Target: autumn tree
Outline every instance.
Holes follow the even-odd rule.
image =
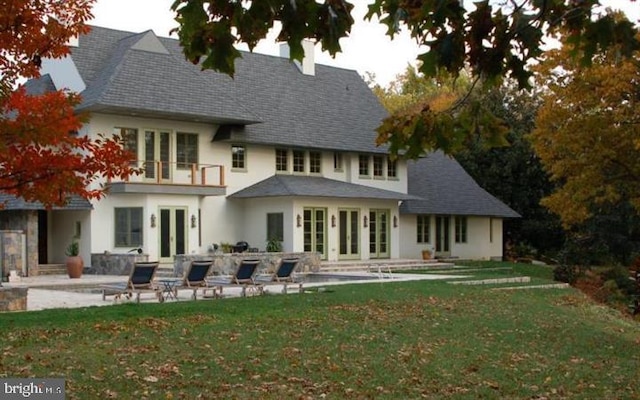
[[[630,59],[621,58],[615,48],[594,57],[591,68],[586,68],[573,60],[566,49],[552,52],[540,68],[541,77],[547,89],[536,122],[536,128],[531,136],[533,146],[553,181],[558,183],[558,189],[543,200],[543,204],[560,216],[565,226],[570,227],[583,222],[595,215],[601,214],[614,205],[627,203],[640,211],[640,52]]]
[[[518,90],[517,85],[507,83],[487,90],[476,89],[470,93],[471,80],[463,73],[456,80],[449,77],[427,78],[410,65],[403,74],[398,75],[394,81],[384,88],[370,81],[373,90],[387,109],[391,112],[425,101],[429,102],[441,96],[448,96],[453,93],[458,97],[469,95],[469,104],[478,103],[483,104],[483,112],[494,116],[499,129],[507,129],[505,146],[495,146],[487,143],[483,135],[469,136],[469,140],[453,155],[478,184],[522,215],[519,219],[505,220],[505,241],[517,246],[517,250],[531,250],[546,254],[558,252],[564,242],[563,233],[558,217],[539,204],[542,197],[551,193],[553,186],[525,136],[531,132],[540,100],[534,93]]]
[[[564,38],[579,59],[587,65],[599,49],[615,45],[621,55],[628,56],[640,46],[634,35],[636,30],[629,21],[615,18],[600,7],[597,0],[518,0],[506,2],[477,1],[464,8],[466,2],[458,0],[376,0],[371,2],[366,18],[376,17],[387,29],[387,34],[392,38],[403,28],[427,51],[418,56],[421,73],[428,77],[436,77],[444,71],[455,76],[468,67],[473,78],[483,84],[495,85],[505,78],[514,79],[521,88],[529,87],[531,80],[530,61],[538,59],[542,54],[543,37],[565,32]],[[209,1],[199,0],[176,0],[173,4],[179,26],[176,30],[187,58],[203,67],[234,75],[234,61],[242,55],[233,45],[244,42],[252,50],[277,23],[279,31],[278,40],[289,43],[291,59],[301,60],[304,56],[301,41],[308,38],[320,44],[322,49],[334,55],[341,50],[340,39],[348,36],[353,22],[351,2],[344,0],[295,0],[246,1],[228,0]],[[451,153],[471,135],[479,134],[477,119],[459,120],[456,124],[463,129],[452,129],[452,120],[464,115],[448,109],[433,109],[425,105],[390,116],[379,129],[379,141],[391,143],[391,151],[417,157],[424,150],[441,149]]]
[[[67,43],[71,37],[87,32],[88,28],[85,24],[91,17],[90,10],[94,0],[16,0],[0,3],[0,191],[22,197],[28,201],[39,201],[48,206],[63,204],[69,195],[73,194],[88,198],[97,198],[103,195],[103,188],[90,186],[100,176],[124,178],[134,172],[128,164],[133,155],[123,149],[117,137],[92,140],[79,133],[85,117],[74,112],[74,107],[81,101],[77,94],[58,91],[43,93],[28,93],[23,87],[17,88],[20,78],[35,79],[39,77],[40,62],[44,58],[60,58],[70,53]]]

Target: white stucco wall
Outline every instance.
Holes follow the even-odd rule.
[[[91,248],[91,233],[90,229],[91,223],[91,211],[61,211],[57,210],[48,213],[48,220],[49,232],[47,241],[48,245],[47,250],[49,263],[64,263],[67,257],[65,253],[68,245],[73,241],[75,236],[79,233],[78,239],[80,254],[87,266],[90,260]]]
[[[206,252],[211,244],[225,242],[230,243],[245,240],[253,247],[264,248],[266,244],[266,212],[283,212],[285,220],[284,251],[303,251],[302,228],[295,227],[295,219],[298,214],[302,215],[304,207],[322,207],[327,209],[327,227],[328,260],[338,260],[338,229],[330,227],[331,216],[336,216],[339,208],[359,208],[361,220],[372,209],[388,209],[390,213],[389,224],[390,246],[389,251],[392,258],[400,256],[399,228],[393,228],[393,217],[398,216],[397,201],[375,201],[327,199],[326,198],[229,200],[226,196],[275,175],[275,147],[231,142],[210,142],[217,128],[209,124],[204,124],[124,116],[93,114],[91,122],[85,126],[84,132],[95,138],[99,133],[111,135],[115,127],[138,128],[138,159],[144,159],[144,130],[199,133],[199,163],[220,165],[224,166],[225,196],[174,195],[160,194],[114,194],[94,203],[88,238],[91,252],[125,252],[132,249],[114,247],[114,207],[142,207],[144,211],[143,236],[143,250],[155,259],[159,250],[159,229],[149,226],[152,213],[159,224],[159,208],[164,207],[186,207],[188,221],[187,236],[187,253]],[[398,161],[398,179],[363,179],[353,175],[358,173],[358,155],[354,153],[343,153],[343,171],[334,171],[332,150],[322,153],[321,176],[404,193],[407,187],[406,176],[406,163]],[[235,144],[244,145],[246,152],[246,168],[241,170],[233,169],[231,148]],[[369,259],[369,233],[360,220],[361,259]],[[176,138],[171,135],[171,161],[175,162]],[[173,171],[171,176],[189,178],[190,171]],[[197,228],[191,228],[190,220],[192,215],[200,216]],[[131,177],[131,182],[142,181],[143,177]],[[199,244],[199,233],[202,239]]]
[[[455,243],[455,216],[450,216],[450,256],[462,259],[483,259],[487,260],[495,257],[500,258],[503,254],[503,220],[499,218],[479,217],[467,217],[467,243]],[[402,215],[400,239],[401,246],[400,253],[402,258],[421,258],[421,251],[426,247],[435,247],[435,217],[431,215],[430,232],[430,241],[428,245],[417,243],[417,215]],[[490,225],[494,236],[490,237]]]

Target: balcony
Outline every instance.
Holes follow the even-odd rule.
[[[206,196],[221,196],[226,195],[224,165],[204,164],[189,164],[161,161],[136,161],[137,167],[142,169],[142,173],[138,175],[133,175],[123,181],[108,180],[110,194],[138,193],[147,194],[182,194]]]

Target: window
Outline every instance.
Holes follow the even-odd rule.
[[[304,173],[305,171],[305,152],[301,150],[294,150],[293,153],[293,172],[296,173]]]
[[[114,130],[114,135],[119,135],[122,140],[123,148],[133,153],[133,158],[132,165],[137,165],[138,151],[138,130],[133,128],[125,128],[115,127]]]
[[[417,215],[417,243],[430,243],[430,215]]]
[[[321,173],[321,153],[319,152],[309,152],[309,169],[310,173]]]
[[[288,170],[288,151],[285,149],[276,149],[276,171],[283,172],[289,171]]]
[[[115,208],[115,247],[127,247],[142,246],[142,220],[143,210],[140,206],[133,208]]]
[[[459,217],[455,217],[455,243],[467,243],[467,218],[458,216]]]
[[[359,155],[359,175],[362,176],[369,176],[369,156],[365,155]]]
[[[382,156],[373,156],[373,173],[374,177],[378,178],[382,178],[384,175],[383,176],[384,170],[384,160]]]
[[[241,145],[232,145],[231,151],[232,153],[232,169],[246,169],[246,154],[245,147]]]
[[[190,169],[193,164],[198,164],[198,135],[191,133],[184,133],[178,132],[176,135],[177,152],[176,159],[178,169]]]
[[[395,160],[387,159],[387,177],[390,178],[397,178],[397,160]]]
[[[283,213],[267,213],[267,241],[273,240],[277,240],[282,242],[284,237],[283,232]]]
[[[334,152],[334,170],[338,172],[339,172],[343,171],[343,160],[342,153],[336,152]]]

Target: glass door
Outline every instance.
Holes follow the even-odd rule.
[[[179,207],[167,207],[165,208],[160,208],[160,222],[159,226],[160,238],[160,248],[159,261],[162,263],[173,263],[173,257],[177,254],[186,254],[187,209]]]
[[[144,151],[145,157],[144,167],[145,171],[145,178],[149,180],[159,181],[169,181],[171,168],[170,163],[170,132],[146,130],[145,133],[145,147]]]
[[[436,216],[436,227],[435,250],[437,256],[442,256],[446,257],[450,256],[450,218],[447,216]]]
[[[322,259],[326,259],[326,209],[322,208],[305,208],[303,212],[304,216],[304,252],[316,252],[320,253]]]
[[[356,209],[343,209],[339,211],[339,219],[338,223],[339,233],[339,259],[358,259],[360,255],[360,246],[359,221],[360,212]]]
[[[389,258],[390,254],[389,245],[389,217],[390,213],[389,210],[376,210],[372,209],[369,213],[369,232],[370,258]]]

